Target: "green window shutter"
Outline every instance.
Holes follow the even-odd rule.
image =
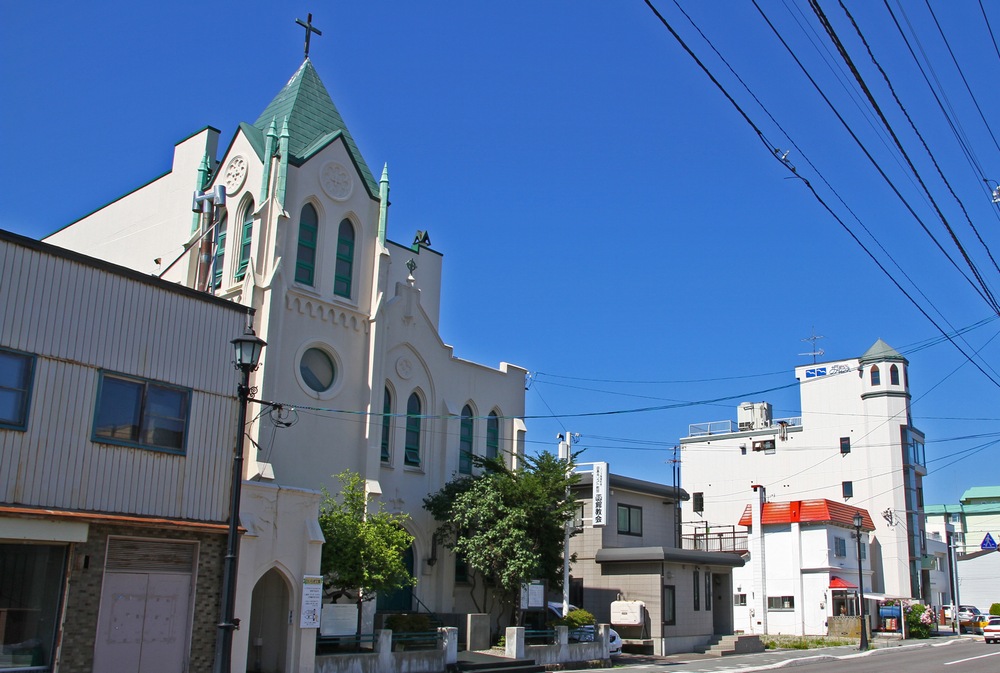
[[[472,417],[473,413],[470,405],[463,407],[460,428],[459,457],[459,472],[462,474],[472,474],[472,462],[473,444],[474,426]]]
[[[496,458],[499,454],[499,419],[496,412],[490,412],[487,422],[486,445],[486,458]]]
[[[381,460],[384,464],[390,462],[390,438],[391,424],[392,402],[392,394],[387,386],[384,391],[381,445]]]
[[[419,396],[414,392],[410,396],[407,403],[407,413],[404,464],[411,466],[419,466],[421,462],[421,425],[422,405]]]
[[[350,298],[352,288],[353,262],[355,243],[355,235],[353,226],[349,219],[344,219],[339,225],[335,274],[334,291],[335,295]]]
[[[228,222],[228,215],[223,215],[222,219],[216,226],[215,249],[213,264],[213,288],[218,288],[221,286],[223,271]]]
[[[238,262],[235,276],[237,280],[242,280],[245,274],[250,255],[253,227],[253,219],[254,203],[251,198],[248,202],[243,214]]]
[[[295,271],[295,281],[301,283],[312,286],[314,282],[315,263],[318,234],[318,216],[316,210],[311,204],[306,204],[303,208],[300,215],[297,255]]]

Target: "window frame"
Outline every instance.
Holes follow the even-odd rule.
[[[223,211],[222,216],[216,224],[214,243],[215,248],[213,256],[212,288],[217,289],[221,287],[222,283],[226,246],[228,227],[228,211]]]
[[[794,600],[794,596],[788,595],[783,596],[767,596],[767,611],[776,611],[791,612],[795,610]],[[789,605],[785,605],[786,601]]]
[[[900,385],[900,380],[899,367],[895,364],[891,364],[889,371],[890,385],[896,386]]]
[[[357,237],[354,225],[349,218],[344,218],[338,226],[338,232],[335,264],[334,295],[345,298],[350,299],[352,295],[353,285],[353,271],[355,251]],[[345,231],[351,234],[349,238],[345,236]]]
[[[662,596],[662,623],[666,626],[672,626],[676,625],[677,616],[676,605],[676,585],[663,585]]]
[[[692,511],[696,513],[704,513],[704,492],[694,492],[692,495]]]
[[[881,377],[879,367],[876,365],[872,365],[870,372],[870,382],[873,387],[881,385]]]
[[[312,287],[315,287],[315,280],[316,258],[318,246],[319,214],[315,206],[307,202],[300,211],[294,277],[295,282]],[[303,233],[311,233],[311,241],[304,237]],[[307,222],[306,213],[311,213],[311,222]]]
[[[14,430],[23,431],[27,429],[30,412],[36,365],[37,356],[33,354],[6,348],[0,348],[0,355],[5,355],[21,361],[26,364],[21,382],[10,381],[13,383],[20,383],[21,387],[7,386],[0,380],[0,392],[13,392],[15,398],[20,398],[19,404],[20,410],[17,416],[9,420],[0,418],[0,428]]]
[[[847,543],[846,538],[835,536],[834,539],[834,556],[837,558],[846,558],[847,554]]]
[[[710,570],[706,569],[704,573],[704,580],[705,588],[704,603],[705,611],[712,611],[712,573]]]
[[[240,219],[240,239],[238,253],[237,264],[234,276],[237,281],[241,281],[245,276],[249,263],[252,244],[253,227],[254,219],[254,199],[249,197],[240,212],[242,216]]]
[[[854,497],[853,488],[853,481],[842,481],[842,496],[844,500],[849,499]]]
[[[422,462],[421,447],[423,400],[415,390],[409,397],[407,401],[406,426],[406,433],[404,445],[404,465],[408,467],[419,468]],[[412,405],[415,401],[416,411],[412,411]]]
[[[693,572],[693,610],[696,612],[700,611],[701,607],[701,584],[700,571],[696,569]]]
[[[474,441],[474,415],[471,406],[467,404],[463,407],[461,414],[459,426],[459,474],[472,475],[473,462],[472,458],[474,449],[473,445]]]
[[[848,437],[840,437],[840,452],[842,455],[851,454],[851,443],[849,435]]]
[[[642,506],[629,505],[624,503],[617,503],[617,530],[619,535],[627,535],[637,537],[642,537]],[[638,532],[635,532],[633,514],[638,511]],[[622,529],[622,511],[626,512],[627,525],[625,530]]]
[[[393,396],[390,388],[387,384],[384,389],[381,425],[380,454],[380,462],[384,464],[391,464],[391,445],[392,423],[392,414]]]
[[[152,379],[106,370],[100,370],[91,429],[91,441],[98,444],[122,446],[185,456],[187,455],[187,443],[190,433],[191,410],[193,393],[193,389]],[[108,379],[141,386],[141,397],[137,412],[135,438],[125,439],[98,433],[98,427]],[[183,426],[179,447],[155,444],[142,441],[142,434],[148,430],[146,424],[150,388],[182,394],[181,406],[183,414]]]
[[[747,593],[734,593],[733,596],[733,603],[734,607],[746,607],[747,603]]]
[[[500,427],[499,416],[495,410],[490,412],[487,418],[485,457],[489,459],[494,459],[499,457],[500,438]]]

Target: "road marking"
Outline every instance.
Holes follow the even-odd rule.
[[[942,664],[946,666],[954,664],[962,663],[979,659],[1000,655],[1000,652],[992,653],[969,658],[948,662]]]

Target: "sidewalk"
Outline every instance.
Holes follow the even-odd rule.
[[[736,669],[744,671],[765,670],[782,667],[788,667],[811,663],[819,659],[843,657],[860,653],[857,645],[849,645],[802,650],[794,649],[768,650],[763,653],[720,657],[696,653],[685,653],[663,656],[623,654],[613,659],[613,668],[638,667],[654,669],[662,667],[675,670],[682,665],[685,671],[717,671],[721,669]],[[902,647],[919,647],[972,636],[956,636],[949,630],[945,630],[927,639],[911,639],[903,640],[895,634],[875,634],[870,645],[872,650],[883,650]]]

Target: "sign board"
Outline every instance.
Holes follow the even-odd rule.
[[[991,534],[987,532],[981,544],[981,550],[996,550],[998,547],[997,543],[991,535]]]
[[[522,610],[534,610],[546,608],[546,586],[544,580],[534,580],[522,584],[521,589],[521,593],[520,606]]]
[[[601,527],[606,526],[607,522],[608,490],[608,463],[604,462],[593,462],[592,481],[592,504],[593,508],[592,525],[595,527]]]
[[[302,581],[302,594],[300,616],[300,628],[319,628],[322,606],[323,576],[305,575]]]

